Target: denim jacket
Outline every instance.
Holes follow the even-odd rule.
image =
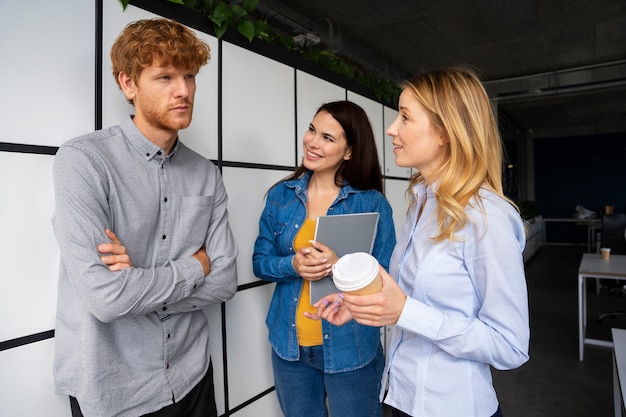
[[[254,245],[253,262],[254,274],[261,279],[277,283],[266,320],[271,345],[278,356],[285,360],[294,361],[299,359],[299,348],[295,321],[297,307],[304,281],[297,273],[291,263],[294,256],[293,241],[306,217],[307,188],[311,173],[309,172],[300,178],[279,183],[268,192],[265,207],[259,222],[259,234]],[[364,367],[375,358],[380,342],[380,328],[361,325],[353,320],[342,326],[335,326],[323,320],[322,326],[325,372],[330,373],[350,371]],[[359,190],[347,185],[342,187],[337,198],[331,205],[328,211],[328,215],[368,212],[380,212],[378,228],[373,250],[373,254],[384,268],[388,270],[390,257],[396,241],[391,207],[383,194],[375,190]]]

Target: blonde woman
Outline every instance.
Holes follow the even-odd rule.
[[[448,68],[418,75],[405,82],[399,101],[399,115],[387,129],[387,135],[392,136],[396,165],[418,169],[418,173],[411,178],[408,192],[410,203],[406,221],[391,258],[389,275],[383,269],[383,292],[369,296],[331,296],[319,302],[317,315],[336,325],[352,321],[371,326],[394,325],[383,379],[388,379],[388,388],[384,402],[392,407],[393,417],[414,416],[486,417],[502,415],[490,372],[490,366],[500,370],[517,368],[528,360],[529,332],[527,293],[522,254],[526,237],[522,220],[514,204],[504,196],[501,177],[503,161],[501,141],[489,99],[478,77],[467,68]]]

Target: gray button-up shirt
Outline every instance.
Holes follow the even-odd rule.
[[[212,162],[191,150],[179,141],[169,156],[141,134],[130,118],[121,124],[74,139],[61,146],[56,155],[53,167],[56,205],[53,224],[61,252],[55,344],[54,374],[57,393],[76,397],[84,414],[89,417],[138,416],[158,410],[185,396],[205,375],[209,361],[208,326],[203,307],[228,300],[234,295],[237,286],[236,265],[237,248],[228,223],[227,196],[219,170]],[[134,267],[112,273],[101,260],[96,245],[108,242],[104,228],[112,229],[127,248]],[[211,262],[211,273],[205,278],[200,263],[191,256],[204,245]]]

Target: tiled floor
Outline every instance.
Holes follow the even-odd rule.
[[[527,263],[526,268],[529,296],[531,331],[530,361],[518,369],[509,371],[493,371],[494,384],[500,400],[504,417],[613,417],[612,352],[610,348],[586,345],[584,362],[578,359],[578,325],[577,272],[581,256],[586,248],[567,246],[545,246]],[[606,288],[602,289],[599,295],[595,295],[595,286],[588,283],[588,334],[610,340],[610,327],[626,328],[626,319],[595,321],[599,314],[604,311],[622,308],[626,311],[626,295],[619,297],[610,294]],[[387,409],[384,417],[391,416]]]
[[[545,246],[526,265],[531,321],[531,332],[530,361],[517,370],[502,372],[494,370],[494,384],[499,395],[504,415],[508,417],[544,417],[548,416],[587,417],[608,417],[613,415],[612,349],[586,345],[583,363],[578,359],[578,312],[577,271],[581,256],[586,248],[559,246]],[[595,293],[595,283],[588,281],[588,334],[598,338],[611,340],[610,327],[626,328],[626,319],[616,320],[607,319],[599,323],[596,319],[602,312],[621,308],[626,311],[626,295],[619,297],[610,294],[607,288],[602,288],[599,295]]]

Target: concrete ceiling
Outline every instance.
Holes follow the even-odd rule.
[[[258,10],[269,22],[290,30],[294,36],[303,35],[338,54],[344,55],[365,69],[395,81],[403,80],[417,71],[461,63],[473,65],[482,72],[485,84],[499,106],[517,122],[521,130],[531,131],[536,138],[574,136],[626,132],[626,0],[335,0],[260,0]]]

